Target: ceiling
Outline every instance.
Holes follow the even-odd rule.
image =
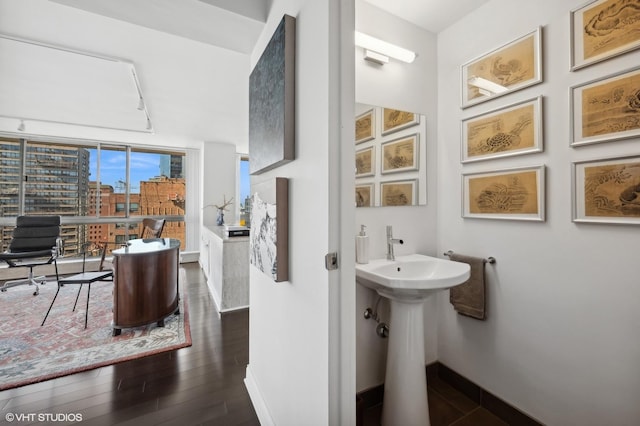
[[[99,103],[104,108],[100,113],[90,107],[94,98],[106,99],[107,93],[88,98],[88,104],[81,99],[64,109],[57,102],[40,115],[62,123],[77,123],[81,113],[88,115],[87,121],[110,114],[105,108],[121,110],[125,104],[128,110],[134,109],[132,116],[143,115],[135,124],[144,131],[150,128],[145,112],[148,105],[153,128],[160,133],[182,135],[185,139],[200,140],[236,141],[239,152],[247,152],[247,140],[228,130],[229,110],[240,101],[223,79],[215,80],[217,69],[202,68],[202,72],[188,72],[180,68],[180,73],[191,76],[197,80],[202,74],[213,73],[206,88],[197,93],[183,91],[180,84],[165,84],[166,78],[176,72],[172,64],[162,68],[162,72],[150,73],[142,59],[138,63],[144,92],[145,110],[135,109],[142,94],[134,87],[129,91],[130,99]],[[60,5],[111,19],[205,44],[229,50],[231,57],[236,52],[250,56],[263,30],[274,0],[40,0],[53,5]],[[382,10],[397,16],[431,32],[438,33],[489,0],[355,0],[366,2]],[[3,7],[19,17],[24,7],[7,0]],[[116,125],[109,122],[90,125],[108,128],[129,129],[131,125]],[[33,106],[13,117],[41,119],[33,116]],[[82,77],[90,83],[95,73],[87,72]],[[10,88],[31,87],[27,83],[21,86],[7,83]],[[44,12],[37,16],[45,20],[48,9],[43,7]],[[63,17],[75,17],[75,13],[63,14]],[[74,93],[82,94],[88,91],[78,89]],[[44,108],[44,102],[31,103]],[[78,80],[70,74],[67,80]],[[45,78],[52,73],[44,73]],[[50,92],[43,91],[45,97]],[[211,99],[219,100],[212,104]],[[52,95],[50,99],[59,99]]]
[[[431,32],[437,33],[448,27],[466,15],[490,0],[382,0],[363,0],[368,3],[393,15],[395,15],[420,27]]]
[[[201,42],[247,54],[251,52],[267,18],[273,0],[141,0],[133,2],[129,0],[50,0],[50,1],[111,18]],[[489,0],[363,0],[374,6],[408,21],[431,32],[437,33]]]
[[[182,37],[246,54],[250,54],[265,24],[272,0],[140,0],[136,1],[124,0],[50,0],[50,1],[114,19]]]

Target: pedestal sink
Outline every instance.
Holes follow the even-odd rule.
[[[430,425],[427,395],[427,385],[425,371],[423,301],[435,292],[455,286],[464,282],[469,278],[470,268],[468,264],[417,254],[397,256],[395,260],[378,259],[366,264],[356,264],[356,281],[390,300],[390,332],[387,359],[382,417],[382,426],[403,425]]]

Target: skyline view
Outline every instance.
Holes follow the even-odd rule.
[[[132,151],[130,157],[130,170],[131,192],[134,193],[140,191],[140,181],[147,181],[162,174],[161,165],[161,157],[167,158],[171,156],[167,154],[162,154]],[[116,192],[124,192],[124,186],[126,182],[126,152],[124,151],[102,149],[100,163],[100,180],[102,184],[112,186]],[[94,181],[97,180],[97,149],[87,149],[90,153],[90,179]]]

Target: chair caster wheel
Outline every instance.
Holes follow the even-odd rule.
[[[36,291],[35,291],[33,294],[33,296],[36,296],[40,293]]]
[[[165,327],[165,322],[163,318],[162,320],[158,321],[157,322],[157,326],[160,327]]]
[[[0,289],[1,292],[5,292],[8,290],[4,288],[2,289]]]
[[[112,331],[112,335],[113,337],[118,336],[121,334],[121,329],[113,329]]]

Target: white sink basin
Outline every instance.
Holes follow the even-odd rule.
[[[426,378],[425,373],[423,300],[435,292],[461,284],[470,277],[470,268],[468,264],[416,254],[404,256],[397,256],[395,261],[383,259],[374,260],[367,264],[356,264],[356,278],[357,282],[376,291],[390,300],[390,335],[388,347],[381,426],[430,426]]]
[[[436,291],[449,288],[464,283],[469,277],[471,268],[468,264],[417,254],[402,256],[397,256],[396,260],[376,259],[367,264],[356,264],[356,276],[359,283],[375,290],[383,296],[409,299],[424,298]]]

